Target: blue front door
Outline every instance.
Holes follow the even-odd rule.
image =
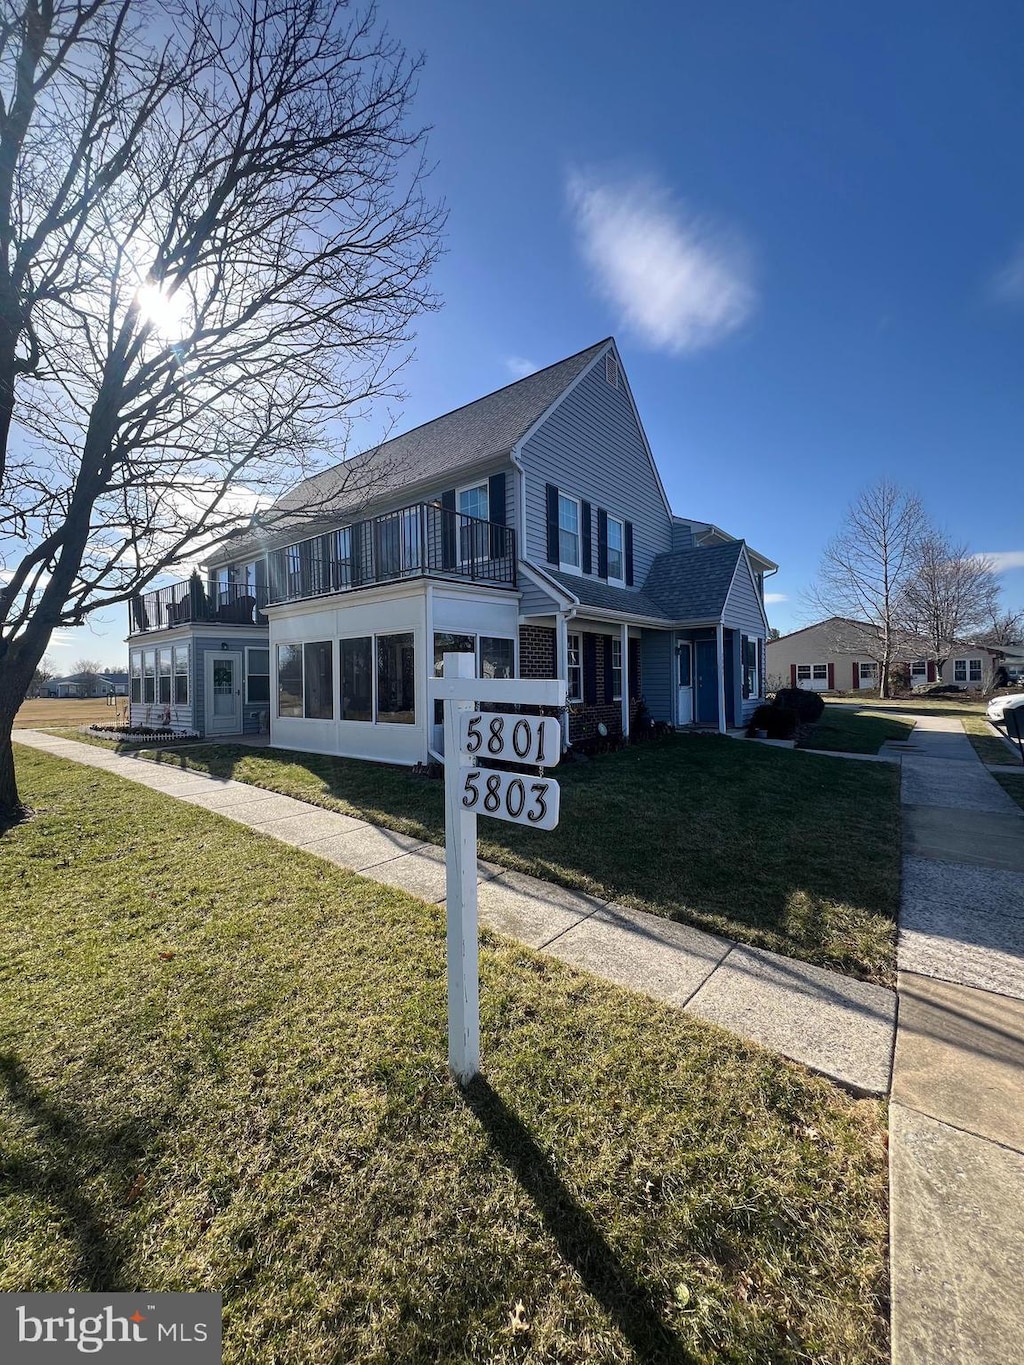
[[[702,724],[718,724],[718,702],[719,692],[717,670],[717,649],[715,640],[697,640],[696,645],[696,722]]]

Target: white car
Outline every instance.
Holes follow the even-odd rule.
[[[1005,724],[1005,711],[1009,709],[1016,709],[1024,705],[1024,693],[1002,695],[995,698],[988,704],[986,713],[989,721],[994,724]]]

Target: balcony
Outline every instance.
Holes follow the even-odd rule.
[[[240,625],[265,627],[268,621],[260,609],[267,604],[268,592],[265,586],[206,583],[194,577],[134,598],[129,603],[129,634],[134,634],[192,624]]]
[[[516,533],[508,527],[458,513],[437,503],[418,503],[271,552],[268,557],[269,605],[300,600],[423,576],[454,578],[490,586],[516,588]]]

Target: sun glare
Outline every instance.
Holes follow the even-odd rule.
[[[145,285],[138,290],[137,299],[141,315],[151,323],[155,331],[167,338],[180,338],[186,331],[188,326],[187,321],[188,303],[187,296],[181,291],[170,296],[155,285]]]

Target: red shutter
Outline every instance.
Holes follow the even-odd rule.
[[[928,683],[933,683],[937,680],[936,665],[934,661],[930,660],[927,663],[927,679]]]
[[[790,667],[791,673],[791,687],[795,689],[797,686],[797,666],[794,662]]]
[[[859,662],[853,662],[852,667],[852,686],[854,690],[859,690]]]
[[[835,690],[835,670],[833,661],[827,664],[827,686],[830,691]]]

